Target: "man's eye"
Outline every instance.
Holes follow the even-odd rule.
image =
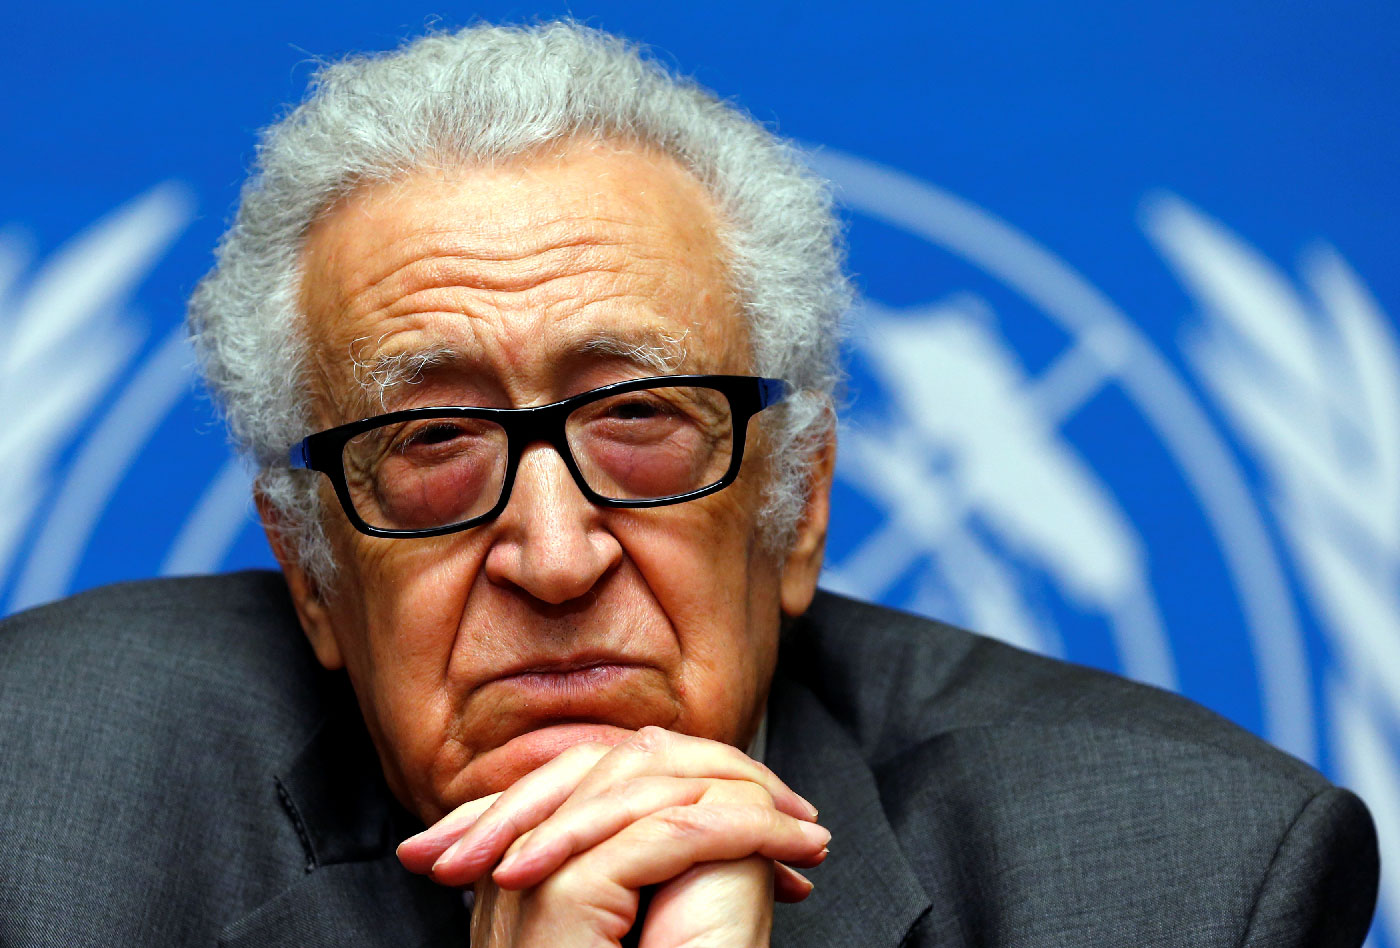
[[[460,426],[445,422],[425,425],[412,431],[401,441],[401,449],[410,449],[416,447],[429,447],[446,443],[462,436],[463,432]]]
[[[628,421],[643,421],[676,416],[679,412],[675,406],[655,397],[640,395],[635,397],[612,400],[605,407],[604,417],[611,420]]]
[[[657,405],[651,402],[638,400],[636,401],[619,403],[612,406],[609,413],[612,417],[625,420],[647,419],[655,417],[660,413]]]

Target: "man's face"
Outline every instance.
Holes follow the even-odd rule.
[[[649,723],[743,747],[757,728],[775,661],[780,614],[805,610],[815,584],[825,523],[825,476],[819,476],[798,545],[787,557],[765,551],[755,519],[766,475],[764,443],[754,422],[740,478],[722,492],[689,503],[652,509],[600,509],[585,501],[554,448],[538,443],[525,450],[507,508],[497,521],[431,540],[371,538],[353,531],[324,485],[329,535],[341,570],[333,589],[317,592],[282,555],[302,623],[324,665],[347,668],[392,789],[427,823],[466,800],[501,790],[566,747],[586,739],[614,743]],[[320,218],[307,240],[302,298],[313,356],[318,429],[387,410],[434,405],[530,406],[548,403],[621,379],[660,374],[639,350],[678,356],[677,373],[749,373],[748,337],[727,287],[712,205],[700,185],[671,160],[638,150],[581,143],[497,168],[418,172],[400,181],[363,187]],[[412,382],[368,398],[364,378],[398,357],[435,350],[450,352]]]

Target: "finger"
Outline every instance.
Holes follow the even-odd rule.
[[[568,861],[562,868],[550,875],[543,885],[580,886],[583,892],[597,884],[612,884],[631,891],[672,879],[698,863],[736,860],[756,855],[789,863],[815,859],[830,841],[830,833],[821,826],[800,820],[765,806],[718,804],[695,804],[668,808],[636,821],[603,842]]]
[[[502,794],[494,793],[462,804],[431,827],[404,840],[397,849],[397,855],[406,868],[413,872],[425,874],[430,870],[433,864]]]
[[[772,862],[760,856],[737,860],[698,864],[656,889],[647,911],[640,940],[642,948],[683,945],[766,946],[771,942],[774,899]]]
[[[616,746],[597,763],[578,787],[575,798],[580,800],[597,794],[610,785],[630,778],[648,775],[683,777],[704,777],[752,781],[767,790],[776,808],[797,819],[811,821],[817,817],[817,809],[790,788],[771,770],[732,746],[719,742],[673,732],[654,726],[647,726]]]
[[[788,903],[800,902],[810,895],[815,885],[805,876],[796,870],[780,862],[773,862],[774,886],[774,897],[776,901]]]
[[[746,780],[662,777],[641,777],[613,784],[598,795],[559,809],[537,827],[515,841],[491,875],[497,883],[512,888],[523,888],[536,884],[571,857],[603,841],[637,820],[668,807],[697,803],[728,803],[773,806],[772,797],[762,786]],[[816,865],[808,860],[804,865]]]
[[[826,848],[825,847],[808,857],[796,857],[792,859],[784,860],[791,866],[801,868],[813,868],[823,863],[829,854]]]
[[[567,808],[563,807],[513,844],[491,875],[497,884],[514,889],[535,885],[571,857],[594,846],[642,818],[666,808],[702,802],[727,802],[754,803],[771,806],[771,799],[764,789],[748,781],[666,777],[641,777],[614,784],[601,793]]]
[[[515,782],[453,843],[433,863],[430,873],[434,880],[446,885],[461,886],[473,883],[485,873],[517,838],[532,829],[551,814],[573,793],[589,770],[611,749],[610,744],[584,743],[569,748],[545,764]]]

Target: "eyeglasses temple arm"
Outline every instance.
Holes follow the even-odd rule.
[[[759,392],[761,408],[766,408],[785,400],[792,392],[792,387],[786,380],[769,378],[759,378]]]
[[[289,449],[288,458],[290,467],[294,469],[304,469],[309,468],[309,458],[308,445],[306,439],[295,444]]]

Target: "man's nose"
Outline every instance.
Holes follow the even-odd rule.
[[[522,454],[507,507],[494,524],[495,539],[485,561],[486,575],[494,583],[512,585],[540,600],[557,605],[578,598],[593,589],[622,559],[621,543],[603,527],[603,514],[582,495],[563,459],[551,446],[535,443]]]

